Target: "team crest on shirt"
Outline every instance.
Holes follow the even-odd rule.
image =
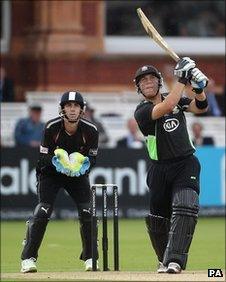
[[[163,125],[163,129],[164,127],[165,131],[170,132],[174,131],[175,130],[176,130],[179,125],[179,121],[175,118],[169,118],[171,119],[166,119]]]
[[[48,154],[48,148],[46,147],[42,147],[44,146],[40,145],[40,153],[47,154]]]
[[[179,110],[178,106],[175,106],[172,112],[173,114],[177,114],[179,111]]]
[[[143,71],[144,71],[148,70],[148,67],[146,66],[144,66],[140,69]]]
[[[98,149],[90,149],[89,151],[89,155],[92,156],[96,156],[98,151]]]

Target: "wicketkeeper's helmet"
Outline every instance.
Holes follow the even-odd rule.
[[[66,92],[62,95],[59,108],[59,114],[61,118],[66,118],[69,122],[73,123],[78,121],[84,112],[85,108],[85,104],[86,104],[81,94],[82,93],[80,93],[76,91],[68,91],[70,92]],[[78,117],[74,119],[69,119],[65,112],[64,108],[65,104],[66,104],[70,102],[74,102],[78,104],[81,108],[80,113]]]
[[[80,105],[81,109],[83,109],[85,105],[85,102],[82,96],[79,92],[75,91],[68,91],[70,92],[66,92],[62,95],[60,103],[61,108],[63,108],[66,103],[71,102],[75,102]]]

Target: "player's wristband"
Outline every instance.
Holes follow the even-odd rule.
[[[197,108],[200,109],[204,109],[208,107],[208,103],[207,99],[201,101],[195,98],[195,103]]]
[[[183,84],[186,85],[188,81],[188,79],[183,77],[181,77],[178,79],[178,83],[179,82]]]

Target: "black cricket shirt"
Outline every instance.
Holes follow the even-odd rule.
[[[186,97],[182,97],[171,113],[166,114],[158,119],[154,121],[151,117],[151,113],[155,105],[152,102],[144,100],[138,105],[135,111],[134,116],[136,120],[141,131],[145,138],[150,159],[157,161],[168,160],[191,155],[196,151],[189,136],[187,129],[186,120],[184,112],[188,107],[192,100]],[[162,99],[164,99],[166,95],[162,95]]]
[[[44,174],[48,174],[57,173],[51,161],[54,154],[54,149],[60,148],[66,150],[69,155],[74,152],[78,152],[90,158],[91,168],[95,163],[98,150],[98,132],[96,126],[91,122],[85,119],[80,119],[78,125],[76,132],[70,136],[65,130],[64,123],[62,119],[59,117],[49,121],[46,123],[40,148],[40,157],[38,162],[37,171]]]

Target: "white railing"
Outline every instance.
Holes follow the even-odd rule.
[[[95,115],[103,125],[107,133],[111,140],[109,146],[114,147],[118,139],[119,139],[126,135],[127,133],[126,123],[129,118],[133,117],[134,111],[139,101],[139,97],[135,92],[113,93],[87,93],[83,93],[84,98],[95,111]],[[45,122],[58,116],[58,107],[61,95],[61,93],[53,92],[27,92],[27,103],[1,103],[1,142],[2,146],[14,146],[14,131],[17,120],[21,118],[26,117],[28,113],[27,109],[30,104],[37,104],[41,105],[43,109],[42,116],[42,120]],[[201,122],[203,126],[203,136],[213,136],[216,146],[225,146],[225,119],[222,117],[198,117],[191,114],[187,114],[188,131],[192,137],[191,126],[193,122]]]

